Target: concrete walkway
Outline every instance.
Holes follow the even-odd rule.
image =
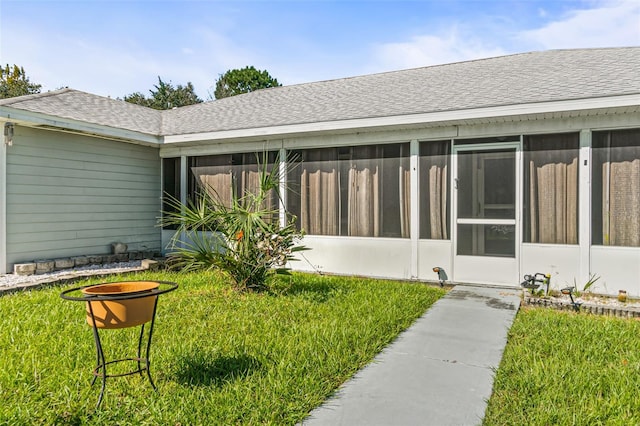
[[[374,361],[359,372],[339,389],[335,396],[313,411],[302,424],[306,426],[329,425],[475,425],[481,423],[492,390],[494,374],[501,360],[508,332],[520,305],[520,290],[469,286],[457,286],[435,304],[394,342],[377,356]]]

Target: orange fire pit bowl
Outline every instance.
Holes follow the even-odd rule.
[[[94,325],[93,318],[97,328],[113,329],[131,327],[143,324],[151,320],[153,316],[157,295],[144,296],[140,294],[148,293],[159,287],[159,283],[151,281],[131,281],[129,282],[118,282],[102,284],[83,288],[81,292],[88,296],[99,296],[102,300],[88,301],[86,307],[86,319],[90,327]],[[110,296],[123,297],[119,300],[103,300]],[[94,312],[92,317],[91,310]]]

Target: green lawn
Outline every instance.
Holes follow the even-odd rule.
[[[547,309],[535,309],[527,308],[520,311],[510,332],[507,346],[494,383],[494,391],[490,400],[484,425],[640,425],[640,321],[555,311]]]
[[[160,297],[151,355],[152,369],[158,392],[154,393],[145,377],[133,376],[109,379],[101,409],[94,411],[99,391],[99,380],[93,387],[89,386],[95,361],[95,349],[91,330],[85,321],[83,303],[62,300],[59,295],[67,286],[0,296],[0,424],[148,424],[152,425],[267,424],[295,424],[334,391],[336,387],[369,361],[444,293],[441,289],[418,284],[298,274],[280,279],[273,292],[256,294],[235,292],[216,273],[182,274],[163,272],[114,277],[110,280],[143,279],[177,281],[180,289]],[[137,329],[101,331],[107,360],[132,356],[136,351]],[[103,278],[75,283],[76,286],[107,281]]]

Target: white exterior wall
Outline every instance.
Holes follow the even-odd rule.
[[[110,253],[112,242],[122,242],[129,245],[129,250],[159,250],[161,235],[156,223],[161,206],[161,184],[159,149],[104,139],[16,126],[13,145],[6,148],[6,261],[0,268],[12,272],[13,264],[40,259],[47,259],[81,255]]]
[[[576,286],[578,290],[582,290],[584,286],[580,277],[580,247],[576,245],[536,244],[525,243],[521,246],[520,275],[539,273],[548,273],[552,275],[550,288],[559,289],[570,286]]]
[[[450,279],[453,268],[452,260],[453,254],[453,245],[451,240],[420,240],[418,243],[418,249],[417,257],[418,279],[422,281],[438,281],[438,275],[432,271],[434,267],[443,267]]]
[[[640,297],[640,248],[628,247],[615,247],[593,246],[591,249],[591,273],[600,278],[592,288],[592,292],[616,295],[619,290],[626,290],[628,295],[634,297]]]
[[[406,239],[350,237],[306,236],[302,244],[311,250],[302,252],[299,261],[292,262],[290,266],[297,270],[312,272],[325,272],[344,275],[356,275],[381,278],[406,279],[411,279],[411,241]]]

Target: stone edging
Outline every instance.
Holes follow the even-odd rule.
[[[141,266],[128,268],[117,268],[112,271],[107,269],[93,270],[89,269],[83,270],[70,270],[63,274],[59,274],[52,276],[43,275],[41,279],[34,281],[27,282],[8,287],[0,287],[0,296],[23,291],[39,289],[51,285],[65,284],[89,277],[103,277],[132,272],[151,271],[155,271],[164,266],[164,259],[142,259]]]
[[[580,312],[584,312],[599,315],[624,318],[640,318],[640,308],[636,307],[630,307],[610,306],[599,304],[583,303],[580,307]],[[523,304],[533,306],[553,308],[559,310],[567,310],[574,311],[574,307],[571,303],[557,300],[533,297],[525,295],[523,299]]]

